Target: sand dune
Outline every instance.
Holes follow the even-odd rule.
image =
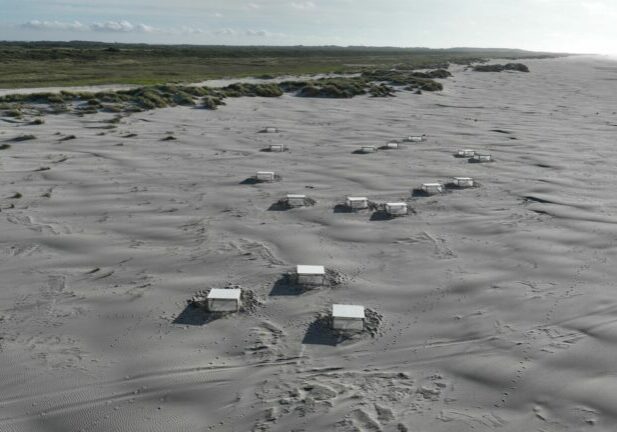
[[[370,431],[517,431],[614,430],[617,419],[617,301],[614,294],[617,223],[615,183],[617,96],[613,78],[617,65],[601,58],[578,58],[527,61],[532,73],[476,73],[458,68],[441,93],[418,95],[402,92],[396,98],[310,99],[293,97],[229,99],[217,112],[178,107],[141,113],[124,118],[115,130],[101,129],[112,114],[47,116],[43,126],[1,122],[0,140],[12,146],[0,152],[0,272],[0,430],[5,431]],[[454,176],[472,176],[482,186],[409,201],[415,213],[392,220],[371,220],[371,212],[341,213],[334,210],[346,195],[366,196],[376,202],[410,199],[410,190],[426,182],[447,181]],[[333,303],[361,304],[383,316],[377,333],[337,343],[314,322]],[[198,291],[232,284],[254,291],[260,303],[253,311],[210,321],[185,303]],[[340,284],[298,295],[276,285],[295,264],[322,264],[338,274]],[[428,133],[428,141],[363,156],[352,153],[362,145],[379,145],[415,133]],[[279,211],[268,210],[288,193],[308,194],[315,206]],[[452,155],[464,147],[491,153],[496,162],[476,165]],[[283,177],[279,182],[248,185],[240,183],[260,170],[274,170]],[[269,153],[259,151],[273,142],[289,145],[289,152]],[[10,139],[31,132],[37,139],[16,143]],[[272,124],[280,133],[260,134],[256,131]],[[171,131],[178,140],[162,141]]]

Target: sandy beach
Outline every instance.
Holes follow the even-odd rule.
[[[399,92],[395,98],[312,99],[285,95],[279,98],[230,98],[216,111],[185,107],[159,109],[125,116],[114,130],[107,121],[115,114],[47,115],[43,126],[0,118],[0,163],[0,429],[4,432],[79,431],[224,431],[449,432],[480,431],[614,431],[617,420],[617,265],[617,170],[617,63],[597,56],[525,61],[532,73],[481,73],[454,66],[442,92]],[[314,323],[334,303],[363,305],[382,316],[377,332],[337,343]],[[250,310],[212,321],[186,302],[200,290],[238,286],[253,293],[257,300]],[[298,264],[322,265],[336,274],[338,284],[301,294],[286,290],[279,279]],[[413,213],[405,217],[380,221],[368,211],[349,213],[335,211],[347,195],[364,196],[375,202],[407,200]],[[455,176],[472,176],[480,187],[411,199],[410,191],[425,182],[448,181]],[[361,145],[383,145],[390,140],[425,132],[429,140],[367,155],[353,154]],[[314,198],[315,206],[278,211],[271,206],[289,193]],[[492,154],[493,163],[474,164],[452,155],[464,147]],[[277,172],[282,181],[253,185],[240,183],[260,170]],[[271,144],[286,144],[288,152],[271,153],[260,151]],[[279,133],[257,133],[267,125],[279,128]],[[14,138],[29,134],[37,138],[17,143]]]

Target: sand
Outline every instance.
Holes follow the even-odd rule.
[[[458,68],[441,93],[399,93],[396,98],[308,99],[294,97],[229,99],[217,112],[178,106],[124,117],[117,129],[104,129],[111,114],[46,116],[44,126],[0,122],[0,141],[12,145],[0,153],[0,428],[3,432],[50,431],[458,431],[614,431],[617,418],[617,336],[616,257],[617,63],[591,56],[527,61],[532,73],[476,73]],[[334,212],[346,195],[365,196],[376,202],[408,200],[411,190],[426,182],[448,182],[454,176],[472,176],[482,186],[409,201],[416,213],[389,220],[371,220],[370,212]],[[315,322],[334,303],[363,305],[382,317],[376,333],[337,342]],[[255,293],[255,307],[240,314],[210,321],[186,304],[199,290],[237,285]],[[298,295],[276,283],[297,264],[323,265],[337,275],[337,284]],[[406,144],[403,149],[355,156],[354,149],[424,132],[428,141]],[[308,194],[316,205],[282,211],[267,210],[288,193]],[[493,154],[495,163],[473,164],[452,155],[465,147]],[[282,181],[253,185],[239,184],[259,170],[276,170]],[[259,151],[270,143],[286,143],[291,151],[273,154]],[[38,139],[12,143],[12,137],[33,133]],[[258,134],[265,125],[279,127],[280,133]],[[171,131],[176,141],[161,141]]]

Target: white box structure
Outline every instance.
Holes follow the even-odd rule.
[[[282,152],[286,150],[286,146],[283,144],[273,144],[269,145],[269,151],[272,152]]]
[[[365,313],[365,309],[363,306],[355,305],[332,304],[332,327],[334,330],[345,331],[360,331],[364,330]]]
[[[430,195],[434,195],[438,194],[443,193],[444,189],[444,186],[440,183],[424,183],[421,188],[426,194]]]
[[[287,194],[286,199],[288,206],[293,207],[301,207],[306,205],[306,201],[307,197],[306,195],[296,194]]]
[[[474,161],[481,162],[488,162],[492,161],[492,156],[489,154],[481,154],[475,153],[472,158]]]
[[[267,182],[273,182],[275,179],[275,173],[271,171],[258,171],[255,176],[256,181]]]
[[[215,288],[210,290],[207,297],[207,307],[210,312],[230,313],[239,311],[241,306],[241,289],[219,289]]]
[[[454,177],[453,180],[453,184],[458,187],[462,188],[466,188],[473,187],[475,184],[473,178],[467,177]]]
[[[364,197],[359,197],[348,196],[346,199],[345,203],[348,208],[354,210],[366,209],[369,205],[368,200],[368,198]]]
[[[408,208],[407,203],[403,202],[391,202],[385,204],[385,210],[388,215],[394,216],[398,216],[407,215],[408,211]]]
[[[266,127],[262,130],[266,133],[277,133],[278,131],[279,130],[275,127]]]
[[[466,158],[473,157],[475,154],[475,150],[469,149],[462,149],[457,152],[457,156],[462,157],[468,157]]]
[[[363,153],[373,153],[377,151],[377,150],[376,146],[362,146],[360,150]]]
[[[325,281],[325,270],[324,266],[312,265],[297,265],[296,272],[296,280],[298,284],[308,286],[317,286],[324,285]]]
[[[401,144],[397,142],[389,142],[386,144],[386,148],[389,149],[398,149],[402,148]]]
[[[405,141],[410,142],[421,142],[426,141],[426,136],[424,135],[416,135],[414,136],[409,136],[405,138]]]

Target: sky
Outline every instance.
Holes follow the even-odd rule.
[[[0,0],[0,40],[77,40],[123,42],[249,45],[356,45],[445,48],[450,47],[478,47],[517,48],[541,51],[584,53],[617,54],[617,0],[289,0]]]

